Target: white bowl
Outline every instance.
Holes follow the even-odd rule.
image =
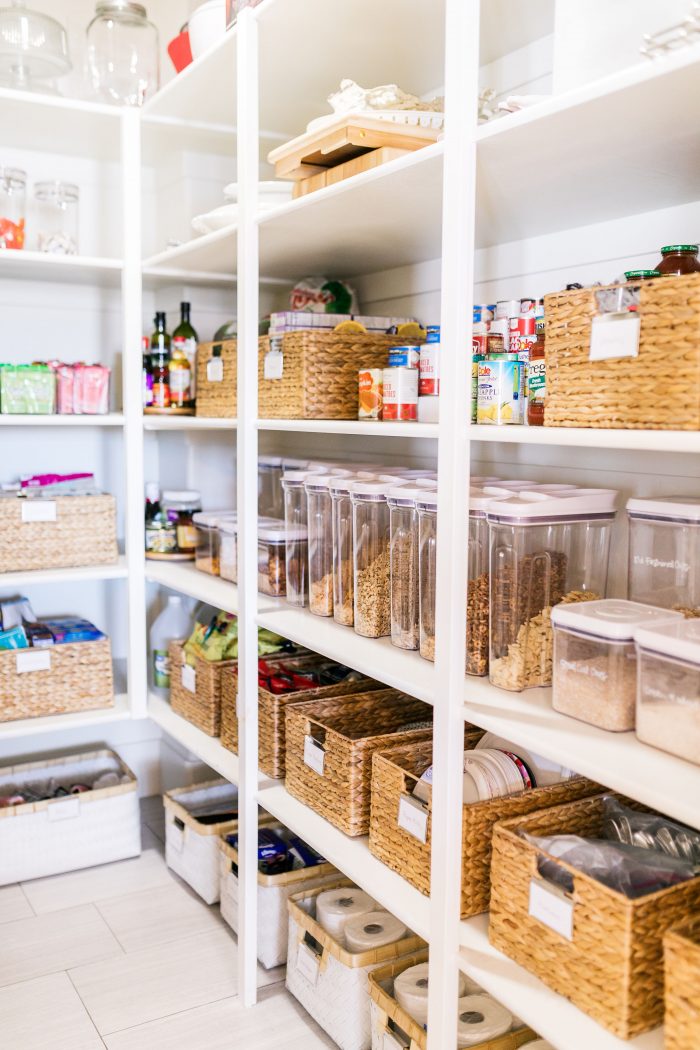
[[[225,0],[208,0],[194,11],[188,21],[190,44],[192,55],[195,60],[217,42],[226,33],[226,5]]]

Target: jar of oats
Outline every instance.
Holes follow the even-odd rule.
[[[490,647],[489,666],[490,682],[502,688],[515,691],[551,684],[553,639],[550,610],[557,604],[599,599],[605,596],[611,529],[615,516],[615,490],[570,489],[561,492],[523,491],[490,504],[487,511],[489,534]]]
[[[387,497],[392,485],[384,482],[357,481],[352,484],[351,493],[353,512],[353,572],[354,594],[354,630],[365,637],[380,638],[391,634],[390,598],[390,516]]]
[[[425,495],[426,489],[418,486],[404,485],[391,487],[387,500],[390,512],[390,576],[391,598],[390,606],[392,643],[401,649],[416,650],[419,646],[419,595],[418,544],[419,538],[417,500]]]

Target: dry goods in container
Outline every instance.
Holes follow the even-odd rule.
[[[353,516],[351,492],[353,478],[332,477],[329,488],[332,502],[333,585],[333,614],[336,622],[349,626],[354,625],[354,580],[353,557]]]
[[[353,509],[353,567],[354,589],[354,627],[357,634],[375,638],[386,636],[391,633],[390,599],[390,520],[387,496],[391,485],[384,482],[354,482],[351,494]]]
[[[219,538],[219,566],[221,578],[233,582],[237,582],[237,515],[233,512],[228,518],[219,520],[218,526]]]
[[[677,621],[640,628],[635,633],[638,661],[637,721],[636,730],[638,738],[642,741],[700,765],[700,619]]]
[[[304,570],[297,564],[300,557],[306,558],[306,529],[299,528],[287,530],[282,522],[258,527],[258,592],[284,598],[287,592],[287,552],[288,548],[287,535],[295,551],[296,560],[292,567],[295,580],[298,580],[300,573]]]
[[[318,475],[308,476],[305,483],[307,502],[308,565],[309,610],[316,615],[329,617],[333,615],[333,551],[332,528],[332,501],[330,491],[332,475]]]
[[[417,501],[426,495],[423,487],[401,486],[389,490],[388,503],[390,511],[390,575],[391,597],[390,607],[392,643],[402,649],[416,650],[419,646],[419,579],[418,556],[418,522]]]
[[[386,421],[415,421],[417,417],[418,391],[418,368],[400,366],[383,369],[383,386],[382,419]]]
[[[281,479],[284,497],[284,514],[286,533],[286,598],[289,603],[298,606],[306,606],[308,594],[307,569],[307,505],[305,482],[310,473],[315,471],[292,470],[286,472]]]
[[[700,498],[676,496],[656,499],[630,499],[627,504],[630,531],[629,546],[629,599],[680,611],[689,616],[700,616]]]

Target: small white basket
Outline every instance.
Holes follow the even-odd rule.
[[[190,810],[204,803],[218,804],[230,802],[232,808],[237,807],[237,789],[224,779],[211,781],[167,792],[163,797],[166,815],[166,864],[193,888],[207,904],[218,903],[220,892],[219,859],[219,838],[237,827],[237,821],[225,821],[209,824],[201,824],[191,815]]]

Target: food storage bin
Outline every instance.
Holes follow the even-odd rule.
[[[391,638],[393,645],[403,649],[414,650],[419,648],[419,535],[417,501],[424,497],[426,490],[420,487],[408,485],[391,487],[387,499],[390,517],[390,600]]]
[[[332,525],[332,502],[330,490],[331,475],[319,475],[308,476],[305,482],[307,505],[309,611],[316,615],[329,617],[333,615],[333,548]]]
[[[700,765],[700,619],[676,621],[637,629],[635,635],[638,663],[638,680],[636,726],[637,737],[642,741]]]
[[[51,499],[41,498],[19,498],[14,494],[0,495],[0,574],[5,572],[78,567],[101,564],[112,564],[117,561],[118,553],[115,497],[108,494],[69,496],[57,496]]]
[[[220,576],[219,557],[220,546],[218,524],[218,517],[216,512],[198,512],[193,515],[193,523],[196,529],[195,565],[198,570]]]
[[[611,490],[580,490],[573,494],[559,494],[525,491],[490,505],[487,513],[490,547],[490,681],[501,688],[516,691],[535,686],[546,686],[551,683],[553,641],[550,610],[556,604],[598,599],[605,596],[611,528],[615,515],[614,506],[616,493]]]
[[[96,640],[56,645],[45,648],[30,648],[0,651],[0,722],[108,708],[114,706],[114,688],[111,646],[109,638],[104,637]]]
[[[288,602],[296,606],[306,606],[308,597],[307,564],[307,501],[304,481],[315,471],[291,470],[284,474],[281,481],[284,497],[284,513],[286,544],[285,555],[286,579],[286,597]]]
[[[56,373],[45,365],[7,365],[0,366],[0,411],[5,415],[27,414],[32,415],[47,415],[54,414],[56,410]]]
[[[198,417],[236,419],[237,410],[237,339],[198,344],[196,358],[196,404],[195,413]]]
[[[353,627],[354,619],[353,551],[352,510],[351,488],[353,483],[353,477],[332,477],[329,484],[332,506],[333,609],[333,615],[336,622]]]
[[[281,522],[278,524],[259,527],[258,534],[258,592],[278,597],[284,597],[287,591],[287,546],[286,539],[287,533],[285,525]],[[306,530],[298,528],[289,532],[298,559],[303,548],[304,560],[306,560]],[[295,564],[293,568],[297,580],[299,571]]]
[[[219,547],[219,568],[221,578],[233,582],[237,582],[237,514],[233,513],[229,517],[218,519]]]
[[[209,905],[220,901],[219,838],[237,828],[238,818],[238,789],[223,779],[217,779],[165,792],[163,798],[165,810],[166,865],[179,876]]]
[[[700,916],[696,915],[682,925],[667,932],[664,939],[665,995],[665,1050],[695,1050],[700,1044]]]
[[[198,655],[187,660],[183,642],[174,640],[168,647],[171,671],[170,701],[173,712],[179,715],[209,736],[218,738],[221,728],[222,684],[224,673],[238,662],[234,660],[209,661]]]
[[[281,519],[284,517],[284,510],[283,495],[281,485],[281,479],[283,471],[281,458],[273,456],[260,456],[258,460],[258,515]]]
[[[78,217],[79,189],[77,185],[53,180],[37,183],[33,189],[36,203],[34,220],[37,228],[37,249],[42,252],[64,255],[74,255],[78,253]]]
[[[625,731],[634,729],[637,685],[637,659],[633,634],[637,627],[668,621],[669,617],[682,618],[680,613],[676,614],[652,606],[629,601],[605,600],[557,605],[551,611],[554,638],[552,703],[555,710],[606,730]]]
[[[358,481],[353,484],[351,494],[353,509],[353,577],[354,599],[354,630],[360,635],[373,638],[388,636],[391,632],[390,603],[390,518],[387,497],[392,485],[384,482]]]
[[[694,615],[700,615],[700,499],[689,497],[665,497],[660,499],[630,499],[627,504],[629,524],[629,596],[631,600],[648,603]]]

